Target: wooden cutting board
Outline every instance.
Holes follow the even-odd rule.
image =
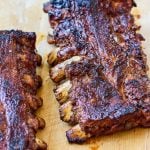
[[[74,145],[76,144],[70,145],[67,141],[65,135],[65,131],[69,129],[70,127],[59,119],[58,104],[55,99],[53,92],[53,88],[54,84],[52,82],[49,77],[47,61],[47,55],[54,47],[47,44],[46,39],[48,30],[50,30],[48,20],[47,14],[44,14],[42,10],[43,4],[45,0],[0,0],[0,30],[9,29],[20,29],[26,31],[33,31],[37,33],[37,47],[38,51],[43,57],[43,63],[42,67],[38,69],[38,73],[42,76],[43,80],[43,87],[40,89],[38,94],[44,99],[44,106],[38,110],[38,115],[42,117],[46,120],[46,128],[43,130],[38,132],[37,136],[45,140],[48,144],[48,150],[108,150],[150,150],[150,129],[136,129],[129,131],[113,134],[115,135],[103,136],[98,138],[92,139],[87,143],[83,145]],[[146,39],[146,42],[143,43],[145,53],[147,53],[148,63],[150,67],[150,49],[148,45],[150,44],[150,0],[136,0],[138,6],[138,10],[133,11],[136,15],[140,13],[142,18],[138,22],[143,26],[141,31]]]

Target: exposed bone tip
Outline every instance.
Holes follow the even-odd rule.
[[[72,85],[70,81],[69,80],[67,81],[62,84],[61,84],[54,89],[54,91],[56,98],[60,104],[61,104],[65,103],[68,99],[69,91],[71,89]]]
[[[51,67],[50,74],[50,75],[53,81],[58,82],[65,78],[65,69],[66,65],[68,65],[72,63],[72,62],[76,62],[80,61],[82,57],[78,56],[76,56],[72,57],[72,58],[65,61],[59,64],[58,64],[52,68]]]
[[[28,101],[31,109],[35,111],[40,107],[43,105],[43,102],[42,98],[35,96],[30,96],[30,95],[26,98],[28,98]]]
[[[38,118],[37,117],[33,118],[29,118],[28,120],[28,123],[29,127],[33,128],[36,132],[38,129],[43,129],[45,126],[45,122],[42,118]]]
[[[48,59],[48,64],[51,65],[55,62],[56,62],[57,58],[57,53],[60,49],[61,48],[57,48],[52,51],[51,52],[50,54],[49,52]]]
[[[61,69],[60,67],[60,71],[58,67],[58,69],[54,67],[55,68],[51,68],[50,71],[50,75],[52,80],[57,83],[65,78],[65,73],[64,69]],[[57,70],[58,70],[58,71],[57,72]]]
[[[79,143],[80,144],[84,142],[92,136],[90,134],[86,134],[83,130],[82,132],[81,128],[79,124],[75,126],[66,132],[66,135],[69,143]]]
[[[68,122],[72,122],[72,118],[74,118],[74,114],[72,110],[73,106],[71,102],[69,100],[68,102],[62,105],[59,110],[60,114],[60,118],[64,121],[70,123]]]
[[[38,150],[46,150],[47,148],[47,144],[43,141],[37,138],[36,137],[36,142],[38,146]]]

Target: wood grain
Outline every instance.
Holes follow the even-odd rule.
[[[70,145],[67,141],[65,135],[65,131],[69,129],[70,127],[59,119],[58,107],[58,103],[55,99],[53,92],[53,88],[54,84],[52,82],[49,78],[49,75],[47,61],[47,55],[54,47],[47,44],[46,40],[47,34],[48,29],[49,31],[49,26],[47,14],[44,14],[42,10],[42,5],[45,0],[1,0],[0,5],[0,30],[5,29],[21,29],[27,31],[35,31],[37,34],[37,47],[39,52],[43,57],[43,63],[42,67],[38,69],[38,73],[42,76],[43,80],[43,87],[40,89],[38,94],[43,97],[44,101],[44,106],[38,111],[38,115],[42,117],[46,120],[46,128],[43,130],[38,132],[38,136],[43,139],[48,143],[48,150],[108,150],[150,150],[150,129],[136,129],[129,131],[118,133],[113,135],[100,137],[98,138],[92,139],[87,143],[83,145],[74,145],[76,144]],[[144,50],[147,55],[149,67],[150,65],[150,50],[149,46],[150,42],[150,10],[149,12],[150,6],[150,0],[136,0],[139,9],[133,12],[137,13],[141,13],[141,17],[138,22],[143,26],[141,31],[146,39],[146,42],[143,43]]]

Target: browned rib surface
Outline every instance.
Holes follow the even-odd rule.
[[[19,31],[15,31],[0,31],[0,150],[29,150],[46,149],[46,144],[40,140],[36,139],[36,133],[39,128],[44,128],[45,124],[44,120],[38,117],[36,117],[34,111],[38,109],[42,104],[42,99],[36,96],[37,90],[41,85],[41,78],[36,75],[36,67],[41,64],[41,57],[35,53],[35,43],[36,37],[35,33],[30,33]]]
[[[72,0],[59,0],[46,3],[44,6],[44,11],[48,13],[51,26],[54,30],[53,35],[48,35],[48,42],[59,47],[59,50],[52,52],[49,56],[48,61],[51,66],[50,73],[52,79],[60,85],[55,90],[56,97],[61,104],[60,111],[61,119],[69,123],[78,124],[67,132],[67,137],[70,142],[82,142],[92,136],[108,134],[123,130],[127,130],[136,127],[150,127],[150,81],[147,75],[146,57],[142,49],[141,42],[144,39],[141,34],[136,33],[140,28],[134,24],[134,18],[131,14],[132,7],[137,5],[131,0]],[[67,80],[64,88],[63,79]],[[79,57],[79,60],[74,59],[74,56]],[[71,58],[73,60],[67,60]]]

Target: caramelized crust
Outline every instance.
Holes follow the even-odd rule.
[[[50,76],[58,85],[55,90],[56,97],[61,104],[60,111],[61,119],[71,124],[78,124],[66,132],[69,142],[75,142],[79,143],[87,140],[89,137],[113,133],[118,131],[130,129],[136,127],[150,127],[150,82],[147,73],[146,57],[142,49],[141,43],[144,39],[141,34],[136,33],[140,28],[139,26],[135,25],[134,18],[131,14],[131,8],[137,4],[132,0],[60,0],[56,1],[52,1],[44,4],[44,10],[49,16],[50,25],[54,30],[52,36],[49,32],[48,38],[48,42],[59,47],[51,53],[49,55],[48,62],[52,67],[50,70]],[[63,79],[67,80],[68,88],[64,88]],[[73,57],[80,57],[79,61],[74,61]],[[58,66],[64,66],[62,67],[58,69]]]
[[[20,150],[29,150],[46,149],[46,144],[43,142],[39,143],[40,140],[36,139],[36,133],[39,128],[44,128],[45,124],[44,120],[35,116],[34,111],[38,109],[42,104],[42,99],[36,96],[37,90],[41,85],[41,78],[36,75],[36,67],[41,64],[41,57],[36,54],[35,47],[35,43],[36,37],[35,33],[30,33],[19,31],[10,30],[12,31],[0,31],[0,119],[0,149],[5,150],[13,150],[11,149]]]

